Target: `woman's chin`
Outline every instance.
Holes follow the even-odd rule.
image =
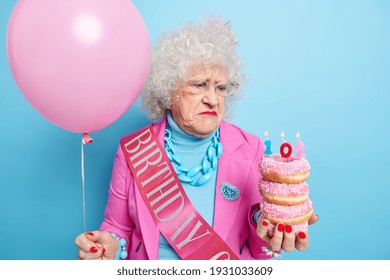
[[[197,128],[199,129],[194,130],[197,135],[196,136],[203,138],[208,136],[214,132],[217,127],[214,122],[213,125],[202,125],[204,126]]]

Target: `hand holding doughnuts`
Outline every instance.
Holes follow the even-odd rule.
[[[294,233],[307,232],[309,218],[313,215],[312,202],[308,197],[309,187],[305,181],[310,176],[310,166],[308,162],[305,158],[292,156],[284,159],[281,155],[275,154],[263,157],[259,164],[259,172],[263,177],[259,182],[259,191],[263,197],[261,204],[262,213],[260,217],[260,221],[267,220],[271,223],[270,228],[272,232],[276,224],[291,225]]]

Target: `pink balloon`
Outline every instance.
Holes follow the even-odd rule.
[[[19,0],[10,16],[7,32],[7,53],[11,71],[19,89],[33,107],[47,119],[63,129],[73,132],[84,133],[97,131],[111,124],[130,108],[140,93],[147,77],[150,63],[150,41],[145,23],[137,10],[129,0]]]

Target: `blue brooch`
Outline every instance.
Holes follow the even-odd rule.
[[[221,185],[221,192],[223,197],[228,200],[235,200],[240,196],[240,192],[238,188],[234,186],[227,182],[226,182]]]

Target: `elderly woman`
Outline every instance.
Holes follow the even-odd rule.
[[[217,20],[210,20],[200,25],[191,24],[180,30],[163,36],[155,48],[149,78],[144,89],[143,104],[149,111],[153,124],[123,138],[115,159],[105,215],[99,231],[83,233],[76,238],[80,259],[266,259],[271,257],[261,249],[268,246],[275,252],[307,249],[309,238],[307,234],[296,235],[288,229],[292,227],[286,224],[284,229],[269,235],[267,221],[258,223],[260,195],[257,186],[259,175],[257,166],[265,147],[259,138],[224,120],[233,101],[237,98],[242,80],[240,60],[236,52],[237,43],[228,25]]]

